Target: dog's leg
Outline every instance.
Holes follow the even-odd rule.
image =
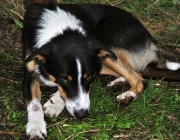
[[[117,75],[124,77],[130,85],[131,86],[130,90],[117,96],[117,100],[122,102],[126,104],[127,104],[135,98],[142,92],[143,88],[143,79],[132,69],[128,63],[122,63],[121,59],[114,60],[108,57],[102,61],[103,65],[104,65],[110,69],[112,70],[108,73],[117,77],[119,76]],[[106,71],[106,72],[108,71],[101,69],[103,70],[99,73],[102,73]],[[112,72],[113,70],[113,74]],[[108,74],[107,72],[106,74]]]
[[[41,92],[39,88],[39,83],[36,79],[33,72],[26,72],[25,70],[25,75],[23,83],[23,93],[26,99],[27,104],[28,122],[26,127],[26,131],[27,137],[28,135],[30,139],[34,139],[38,138],[43,139],[47,136],[46,127],[46,123],[44,120],[44,114],[42,108],[42,106],[40,102],[41,96]]]
[[[125,78],[121,76],[117,73],[111,69],[103,65],[101,70],[100,73],[100,74],[104,74],[111,75],[117,77],[116,79],[110,82],[107,86],[108,88],[113,90],[118,91],[124,87],[126,80]]]
[[[112,81],[106,86],[109,87],[113,87],[115,85],[119,85],[117,86],[123,87],[126,81],[127,80],[123,77],[121,76]]]
[[[50,99],[43,105],[44,114],[49,117],[56,117],[61,113],[65,106],[65,102],[64,101],[61,97],[59,91],[55,92],[57,93],[52,94]]]

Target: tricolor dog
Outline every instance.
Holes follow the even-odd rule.
[[[153,78],[163,78],[166,80],[176,81],[180,80],[180,74],[177,75],[177,71],[174,71],[166,69],[160,69],[156,67],[158,60],[158,50],[155,43],[155,39],[151,35],[140,22],[133,16],[125,11],[118,8],[105,5],[93,4],[63,4],[57,5],[53,3],[47,4],[33,4],[29,6],[25,15],[24,22],[23,33],[22,33],[24,53],[24,69],[23,94],[26,100],[28,117],[28,121],[26,131],[27,135],[32,139],[38,137],[42,139],[47,136],[46,123],[44,120],[44,115],[51,117],[57,117],[65,107],[73,117],[80,119],[87,117],[90,107],[90,100],[89,95],[92,83],[98,74],[106,74],[118,77],[108,85],[110,87],[118,83],[128,82],[131,86],[129,90],[117,96],[117,100],[126,103],[128,103],[137,97],[143,91],[143,77]],[[42,107],[41,102],[41,97],[40,84],[42,83],[51,87],[57,87],[58,91],[51,96],[50,100],[46,102]],[[167,63],[167,67],[171,69],[176,70],[180,67],[178,63]]]

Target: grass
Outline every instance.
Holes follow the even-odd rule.
[[[159,81],[153,81],[151,80],[146,90],[145,89],[138,99],[128,106],[124,106],[116,101],[116,96],[122,92],[116,93],[108,90],[102,85],[102,81],[98,79],[93,83],[91,94],[91,106],[90,115],[85,119],[81,121],[73,119],[65,109],[57,118],[46,118],[48,135],[47,140],[68,140],[79,139],[108,140],[121,139],[126,140],[145,139],[176,140],[180,139],[180,104],[179,83],[170,83]],[[24,100],[22,96],[21,83],[23,75],[22,70],[22,55],[21,36],[22,18],[24,11],[22,0],[12,0],[8,1],[2,1],[0,5],[0,55],[0,127],[0,138],[6,140],[12,140],[27,139],[25,132],[27,120],[27,114]],[[175,0],[174,1],[166,0],[149,0],[145,1],[135,0],[113,0],[109,1],[105,0],[85,0],[87,1],[80,0],[66,1],[64,0],[59,2],[74,3],[90,2],[106,4],[123,8],[131,13],[141,20],[141,21],[158,41],[163,54],[167,53],[166,49],[175,50],[180,46],[180,2]],[[46,101],[51,93],[51,89],[43,89],[43,98],[42,102]],[[176,56],[174,60],[179,60],[180,58],[174,54],[169,56]],[[171,59],[168,57],[163,57],[168,55],[163,55],[162,59]]]

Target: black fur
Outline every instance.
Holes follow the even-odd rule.
[[[28,118],[27,135],[31,135],[30,138],[35,138],[39,136],[43,138],[38,132],[43,132],[46,136],[46,128],[42,125],[37,127],[35,123],[40,121],[44,125],[44,116],[37,116],[44,113],[36,108],[41,107],[40,101],[39,82],[42,81],[48,86],[57,86],[59,91],[58,96],[54,95],[47,104],[51,108],[48,110],[60,109],[57,106],[53,108],[51,105],[55,103],[51,100],[54,97],[56,98],[61,96],[65,101],[60,103],[60,99],[58,100],[61,105],[65,104],[69,112],[75,117],[81,119],[87,117],[90,105],[89,94],[92,81],[93,81],[98,73],[124,77],[129,83],[131,87],[130,90],[118,96],[118,100],[126,104],[127,104],[142,92],[144,86],[143,83],[143,78],[136,73],[138,72],[142,73],[144,77],[161,78],[165,78],[165,80],[173,80],[180,81],[180,75],[173,71],[156,68],[156,64],[158,60],[158,50],[156,47],[156,41],[140,22],[139,20],[129,13],[121,9],[105,5],[95,4],[65,4],[55,5],[54,3],[47,4],[31,4],[28,8],[24,18],[24,25],[22,33],[24,60],[24,69],[23,94],[27,102],[28,107]],[[44,14],[47,9],[56,14],[57,6],[68,14],[73,15],[76,19],[81,21],[79,27],[85,31],[85,34],[77,29],[74,30],[69,27],[63,30],[62,34],[57,34],[49,39],[42,46],[34,47],[38,41],[37,38],[39,29],[52,29],[47,27],[41,27],[40,22]],[[49,116],[51,114],[47,111],[44,115]],[[40,120],[33,118],[35,116],[40,118]],[[120,81],[120,85],[122,85],[124,81]],[[74,23],[71,18],[70,23]],[[64,21],[61,21],[57,23],[60,24]],[[35,108],[31,109],[33,105]],[[52,113],[51,116],[56,115]],[[34,102],[31,100],[35,99]]]
[[[43,45],[40,49],[36,49],[33,47],[36,43],[35,37],[36,37],[37,30],[41,28],[38,23],[45,9],[48,9],[53,11],[57,9],[55,5],[52,3],[48,4],[33,4],[28,8],[24,18],[24,25],[22,34],[24,50],[25,70],[25,75],[23,83],[23,91],[25,98],[29,101],[31,97],[30,83],[37,79],[31,71],[30,73],[26,67],[26,63],[32,60],[37,55],[42,55],[46,60],[44,63],[36,59],[36,63],[38,63],[40,73],[44,78],[49,79],[49,74],[56,78],[55,82],[61,85],[67,94],[68,98],[75,98],[77,91],[77,72],[75,66],[75,58],[78,56],[81,60],[83,64],[83,70],[93,76],[89,81],[83,81],[84,86],[88,92],[90,88],[90,84],[94,78],[94,75],[98,74],[101,68],[101,61],[97,56],[100,50],[104,50],[109,53],[104,57],[110,57],[114,59],[117,59],[116,55],[110,50],[114,48],[119,49],[123,49],[131,53],[137,53],[141,51],[146,50],[148,46],[147,44],[153,42],[154,38],[150,34],[138,20],[134,16],[123,10],[118,8],[105,5],[95,4],[62,4],[58,5],[61,9],[72,14],[73,15],[82,22],[82,26],[86,33],[85,37],[79,32],[68,29],[63,32],[63,35],[58,35],[53,38],[47,43]],[[63,80],[68,74],[72,75],[74,80],[72,85],[63,82]]]

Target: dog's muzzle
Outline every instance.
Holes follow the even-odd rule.
[[[89,113],[90,112],[86,109],[82,109],[78,110],[75,110],[74,112],[74,116],[79,119],[82,119],[87,117]]]
[[[70,114],[76,118],[78,119],[82,119],[88,116],[90,107],[90,104],[89,93],[84,93],[82,94],[77,98],[73,100],[72,99],[70,100],[68,99],[65,104],[66,104],[66,107]]]

